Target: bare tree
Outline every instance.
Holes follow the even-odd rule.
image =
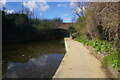
[[[72,10],[78,17],[83,16],[84,18],[85,14],[85,7],[84,3],[78,2],[74,2],[72,3],[73,5],[73,10]]]

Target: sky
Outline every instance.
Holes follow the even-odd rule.
[[[46,19],[46,18],[48,19],[59,18],[63,19],[63,22],[69,23],[73,21],[73,17],[74,18],[78,17],[72,12],[72,8],[73,8],[70,3],[71,2],[35,2],[31,0],[31,1],[26,2],[28,3],[22,2],[24,3],[18,2],[6,2],[5,7],[6,5],[6,12],[9,13],[14,13],[18,12],[22,10],[22,6],[23,4],[23,8],[28,8],[34,15],[35,16],[38,18]]]

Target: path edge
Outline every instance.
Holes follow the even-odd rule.
[[[57,76],[59,71],[59,69],[62,63],[64,62],[66,54],[67,54],[68,50],[68,43],[67,42],[68,38],[64,38],[65,48],[65,54],[57,70],[52,78],[54,80],[56,80],[54,79],[59,77]]]

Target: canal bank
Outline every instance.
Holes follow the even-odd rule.
[[[53,79],[56,78],[107,78],[102,68],[101,67],[102,63],[101,65],[101,62],[92,55],[91,56],[90,52],[83,44],[73,40],[69,38],[65,38],[64,40],[65,40],[66,53],[62,61],[55,74],[53,77]]]

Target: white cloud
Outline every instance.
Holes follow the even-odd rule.
[[[6,11],[6,12],[10,14],[14,13],[14,10],[10,10]]]
[[[50,6],[46,3],[48,2],[41,2],[40,1],[39,6],[40,11],[46,11],[49,7]]]
[[[37,3],[35,1],[31,0],[27,2],[24,2],[23,5],[31,11],[32,11],[36,8],[37,8],[41,11],[44,11],[48,9],[49,8],[49,4],[48,6],[46,0],[42,0],[45,2],[41,2]]]
[[[4,7],[6,3],[6,0],[0,0],[0,8]]]
[[[76,7],[76,2],[70,2],[70,6],[72,7]]]
[[[57,7],[67,7],[67,4],[58,4]]]
[[[37,5],[33,0],[29,0],[31,1],[25,2],[22,4],[31,11],[33,11],[33,8],[34,10],[37,6]]]

